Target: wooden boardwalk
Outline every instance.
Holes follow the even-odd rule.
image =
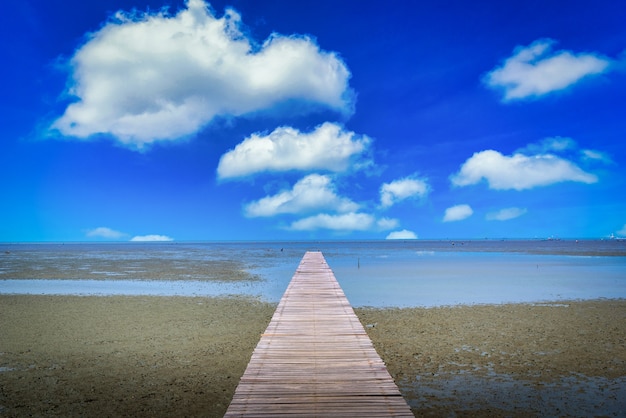
[[[277,308],[269,325],[254,351],[249,364],[239,384],[225,417],[264,417],[286,415],[302,417],[391,417],[414,417],[411,412],[336,280],[321,252],[306,252]]]

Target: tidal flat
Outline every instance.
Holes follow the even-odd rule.
[[[196,416],[219,417],[223,415],[256,345],[276,306],[250,297],[209,298],[201,297],[0,295],[0,413],[5,416]],[[595,300],[530,304],[479,305],[430,308],[356,308],[356,312],[416,416],[507,416],[590,415],[617,416],[626,409],[626,300]]]

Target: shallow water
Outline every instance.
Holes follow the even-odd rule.
[[[64,280],[37,279],[31,280],[15,279],[15,280],[0,280],[0,294],[68,295],[95,296],[113,296],[117,295],[132,296],[179,296],[192,297],[240,295],[245,296],[257,296],[262,293],[257,281],[243,282],[179,281],[149,280],[74,280],[70,279]]]
[[[11,294],[152,295],[213,296],[229,294],[252,295],[273,303],[280,299],[305,251],[318,250],[322,252],[353,306],[398,307],[552,301],[577,299],[626,298],[626,242],[622,241],[391,241],[216,243],[13,244],[0,244],[0,293]]]
[[[482,304],[527,302],[626,297],[626,257],[590,257],[502,253],[435,252],[426,254],[405,254],[361,261],[357,267],[339,262],[333,267],[332,259],[329,261],[351,303],[357,306],[435,306],[465,304]]]

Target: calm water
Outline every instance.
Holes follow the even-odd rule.
[[[181,295],[185,296],[250,295],[275,303],[279,300],[305,251],[321,250],[353,306],[434,306],[460,304],[557,301],[575,299],[626,298],[626,242],[615,240],[593,241],[397,241],[196,243],[48,244],[0,244],[0,293],[30,294],[137,295]]]

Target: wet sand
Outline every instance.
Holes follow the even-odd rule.
[[[36,296],[3,296],[0,302],[0,416],[142,416],[149,417],[194,416],[220,417],[224,414],[239,380],[260,337],[276,307],[247,298],[122,297]]]
[[[358,314],[375,346],[414,412],[418,416],[626,416],[626,301],[601,300],[597,301],[450,307],[423,309],[358,309]]]
[[[260,336],[268,324],[276,306],[247,298],[23,296],[0,295],[0,416],[222,416]],[[626,301],[601,301],[414,309],[356,309],[360,318],[416,415],[452,416],[620,415],[626,408]]]

